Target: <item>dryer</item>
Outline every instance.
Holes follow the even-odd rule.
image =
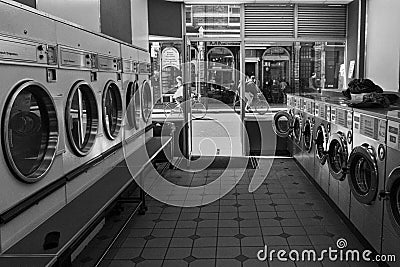
[[[383,201],[378,200],[378,192],[384,189],[385,176],[386,146],[386,129],[387,123],[385,110],[380,111],[376,110],[371,111],[365,110],[354,109],[353,118],[353,149],[349,157],[348,174],[348,180],[351,191],[350,210],[350,220],[369,242],[378,253],[381,248],[381,242],[383,207]]]
[[[294,95],[287,95],[287,110],[283,110],[276,113],[275,113],[272,126],[274,131],[276,135],[283,138],[287,138],[287,149],[290,155],[293,155],[294,149],[293,151],[294,146],[293,131],[292,133],[293,127],[293,117],[295,105],[295,101],[296,99]]]
[[[125,154],[133,152],[140,146],[142,142],[138,140],[141,135],[143,135],[144,127],[143,119],[141,109],[141,101],[142,95],[140,86],[138,66],[138,49],[124,45],[121,45],[122,67],[122,75],[123,89],[125,97],[125,103],[126,111],[123,120],[123,144],[125,146]]]
[[[386,174],[387,178],[385,184],[385,190],[380,192],[380,197],[384,197],[384,208],[382,240],[382,249],[381,253],[387,255],[395,255],[397,262],[400,258],[400,159],[400,110],[388,111],[387,144]],[[396,266],[394,262],[388,262],[389,265]]]
[[[328,145],[330,134],[330,105],[322,99],[315,99],[315,125],[313,129],[314,131],[315,160],[314,177],[317,183],[318,183],[325,193],[329,194],[329,170],[327,162],[326,164],[327,157]]]
[[[139,74],[139,83],[141,95],[141,106],[142,120],[142,124],[146,127],[152,124],[153,99],[153,89],[151,85],[150,77],[151,71],[150,57],[149,53],[145,51],[139,50],[139,64],[138,68]],[[146,140],[152,137],[151,135],[152,131],[149,131],[146,135]]]
[[[331,133],[328,147],[327,160],[330,174],[329,189],[329,195],[331,199],[349,219],[350,199],[350,188],[347,180],[348,168],[347,170],[349,156],[353,148],[353,134],[352,130],[353,126],[353,110],[345,104],[341,102],[331,103]]]
[[[68,203],[97,181],[122,158],[122,154],[114,153],[102,164],[91,166],[83,172],[78,170],[87,166],[91,160],[101,158],[103,153],[110,149],[121,141],[120,130],[123,110],[118,69],[120,54],[120,45],[114,41],[62,22],[56,22],[57,40],[59,46],[60,68],[59,79],[66,96],[65,103],[65,112],[66,140],[67,148],[64,154],[64,173],[76,173],[80,175],[68,175],[66,189]]]
[[[293,156],[297,161],[299,163],[303,166],[303,157],[302,138],[303,128],[304,106],[304,98],[300,96],[295,96],[295,105],[293,117],[293,127],[292,134],[294,146],[293,147]]]
[[[315,151],[313,142],[315,118],[315,104],[314,99],[305,96],[304,101],[304,106],[303,129],[302,133],[303,137],[302,139],[303,157],[303,168],[307,171],[309,175],[313,177],[314,173],[314,165]]]
[[[65,190],[62,180],[64,141],[64,134],[63,117],[64,111],[62,99],[63,95],[56,74],[57,61],[55,40],[45,41],[36,41],[29,39],[24,39],[10,35],[0,34],[0,69],[1,81],[0,100],[1,122],[1,142],[0,165],[1,174],[0,199],[0,209],[1,219],[0,230],[1,250],[5,250],[25,235],[31,231],[65,204]],[[39,198],[35,205],[28,205],[28,209],[24,211],[24,201],[35,195],[40,191],[49,189],[50,187],[57,188],[44,199]]]

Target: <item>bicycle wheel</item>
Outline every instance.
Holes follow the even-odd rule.
[[[255,103],[254,107],[255,105],[255,110],[258,114],[262,115],[268,112],[270,107],[267,101],[265,100],[259,100]]]
[[[192,117],[196,119],[201,119],[205,117],[207,112],[206,109],[205,105],[200,102],[195,102],[194,104],[193,102],[191,109],[192,113]]]

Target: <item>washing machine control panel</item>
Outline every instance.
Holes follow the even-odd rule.
[[[330,121],[331,113],[331,107],[328,105],[324,103],[320,102],[316,102],[315,105],[315,116],[321,118],[325,120]]]
[[[92,53],[87,51],[78,50],[70,48],[60,46],[59,50],[60,60],[60,67],[70,68],[85,69],[92,69],[96,68],[95,60],[96,56]]]
[[[314,115],[315,113],[315,102],[313,100],[309,99],[305,99],[305,111],[309,114]]]
[[[52,66],[57,64],[57,50],[55,45],[52,45],[29,40],[19,39],[20,38],[0,36],[0,61],[5,62],[9,64],[33,64],[48,65]]]
[[[124,73],[137,73],[137,62],[129,59],[122,59],[121,61],[122,67],[121,71]]]
[[[390,121],[389,119],[388,123],[387,134],[387,146],[396,150],[399,150],[400,152],[400,123],[395,121]]]
[[[386,138],[387,124],[386,120],[368,115],[359,113],[358,112],[354,112],[354,120],[353,125],[354,133],[363,135],[372,139],[383,143],[386,142]]]
[[[353,116],[352,111],[335,107],[331,107],[331,121],[332,123],[349,129],[352,127],[353,121]]]
[[[99,71],[118,72],[121,70],[121,65],[122,65],[119,58],[102,55],[97,55],[97,66],[99,70]]]
[[[295,96],[291,95],[288,95],[287,100],[287,105],[290,107],[295,107],[295,103],[296,101]]]

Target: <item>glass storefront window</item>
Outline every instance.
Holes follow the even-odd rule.
[[[204,36],[212,36],[216,37],[219,36],[240,37],[240,5],[186,5],[186,23],[187,31],[188,35],[199,35],[199,29],[202,28]]]

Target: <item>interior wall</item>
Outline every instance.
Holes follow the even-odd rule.
[[[386,91],[399,91],[400,39],[399,29],[400,21],[399,11],[400,9],[400,0],[369,0],[367,8],[367,31],[366,54],[366,77],[378,84]]]

